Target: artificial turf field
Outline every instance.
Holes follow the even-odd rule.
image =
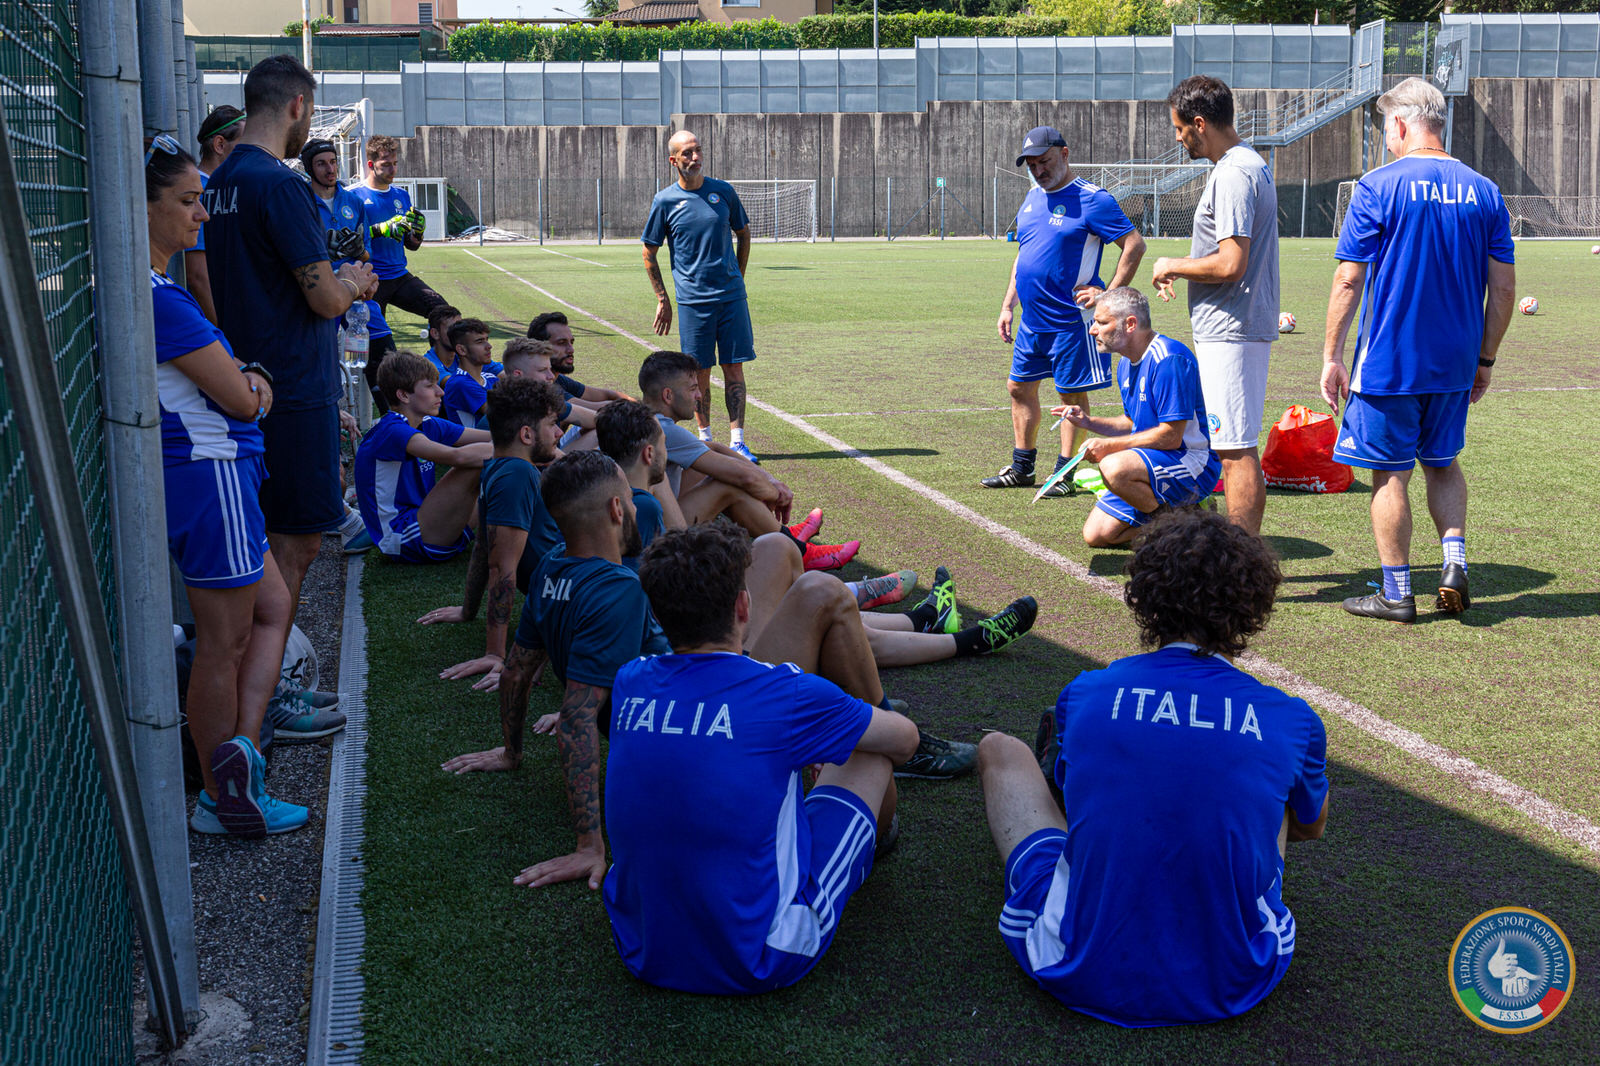
[[[1588,974],[1600,948],[1599,576],[1591,443],[1600,433],[1594,290],[1600,261],[1576,243],[1520,243],[1517,291],[1539,297],[1539,315],[1513,318],[1489,394],[1471,413],[1465,454],[1472,611],[1455,620],[1427,609],[1440,550],[1415,485],[1418,625],[1351,619],[1337,605],[1376,575],[1363,472],[1343,496],[1270,492],[1263,533],[1281,556],[1286,577],[1272,621],[1253,647],[1276,683],[1300,682],[1327,724],[1332,810],[1323,840],[1290,846],[1284,896],[1298,919],[1296,958],[1280,988],[1246,1017],[1207,1026],[1127,1031],[1072,1013],[1038,990],[1016,967],[996,932],[1003,886],[976,779],[901,782],[902,842],[849,904],[832,950],[799,986],[750,1000],[700,998],[641,986],[619,964],[599,895],[580,885],[516,889],[512,875],[573,845],[554,739],[530,736],[525,765],[512,775],[446,776],[438,767],[447,756],[500,743],[496,697],[435,678],[445,666],[483,653],[482,624],[423,628],[412,622],[428,608],[460,600],[465,561],[426,570],[369,559],[364,588],[369,639],[365,1062],[389,1064],[580,1062],[1586,1063],[1600,1061],[1600,995]],[[749,368],[748,442],[805,508],[826,508],[823,542],[859,537],[863,551],[842,576],[949,565],[968,618],[1030,593],[1041,603],[1036,629],[1001,655],[885,672],[884,687],[934,733],[974,741],[990,729],[1027,736],[1073,674],[1138,650],[1136,630],[1102,578],[1118,580],[1127,552],[1086,549],[1079,537],[1089,498],[1029,502],[1032,492],[983,490],[976,482],[1008,461],[1011,435],[1003,385],[1010,359],[993,326],[1016,247],[988,241],[756,245],[747,278],[760,358]],[[505,271],[614,326],[572,311],[580,380],[632,390],[641,357],[654,306],[636,244],[427,248],[412,266],[463,311],[492,323],[497,345],[558,303]],[[1483,910],[1528,906],[1553,918],[1574,946],[1577,979],[1566,1009],[1543,1029],[1513,1038],[1477,1028],[1452,1001],[1447,956],[1460,929]],[[1282,242],[1282,305],[1301,325],[1274,348],[1268,421],[1294,401],[1315,405],[1332,242]],[[1189,341],[1182,300],[1154,307],[1156,329]],[[1397,747],[1385,722],[1434,745],[1432,762]],[[416,319],[395,316],[399,347],[419,349]],[[1157,255],[1185,253],[1188,242],[1152,241],[1140,279]],[[529,714],[555,710],[557,687],[547,678]],[[726,440],[725,415],[712,397],[719,439]]]

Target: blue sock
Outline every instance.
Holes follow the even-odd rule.
[[[1053,471],[1058,471],[1069,461],[1069,457],[1058,454],[1053,470]]]
[[[1034,474],[1037,449],[1021,449],[1013,448],[1012,467],[1021,473],[1027,475]]]
[[[1412,595],[1409,565],[1393,566],[1382,566],[1383,582],[1382,596],[1386,599],[1392,601],[1402,600]]]
[[[1465,548],[1465,536],[1445,536],[1441,541],[1443,552],[1443,563],[1448,565],[1453,563],[1460,566],[1465,570],[1467,566]]]

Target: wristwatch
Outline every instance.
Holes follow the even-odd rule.
[[[1496,359],[1490,358],[1491,359],[1486,359],[1480,356],[1478,360],[1478,365],[1481,367],[1492,367],[1496,364]]]
[[[240,367],[240,374],[253,373],[258,375],[270,385],[275,383],[273,377],[259,362],[251,362]]]

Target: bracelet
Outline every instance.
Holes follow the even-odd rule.
[[[354,297],[359,299],[360,293],[360,288],[352,279],[341,276],[337,279],[350,287]]]
[[[258,362],[251,362],[240,367],[241,374],[249,373],[253,373],[259,376],[270,385],[274,384],[273,376]]]
[[[1478,365],[1481,367],[1493,367],[1497,361],[1494,358],[1486,359],[1480,356],[1478,360]]]

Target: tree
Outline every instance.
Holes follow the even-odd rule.
[[[284,26],[283,35],[291,37],[302,37],[303,20],[296,20]],[[329,16],[317,16],[311,20],[311,28],[314,35],[322,26],[331,24],[335,21]]]
[[[616,13],[618,9],[618,0],[585,0],[584,5],[587,16],[591,18],[602,18]]]

